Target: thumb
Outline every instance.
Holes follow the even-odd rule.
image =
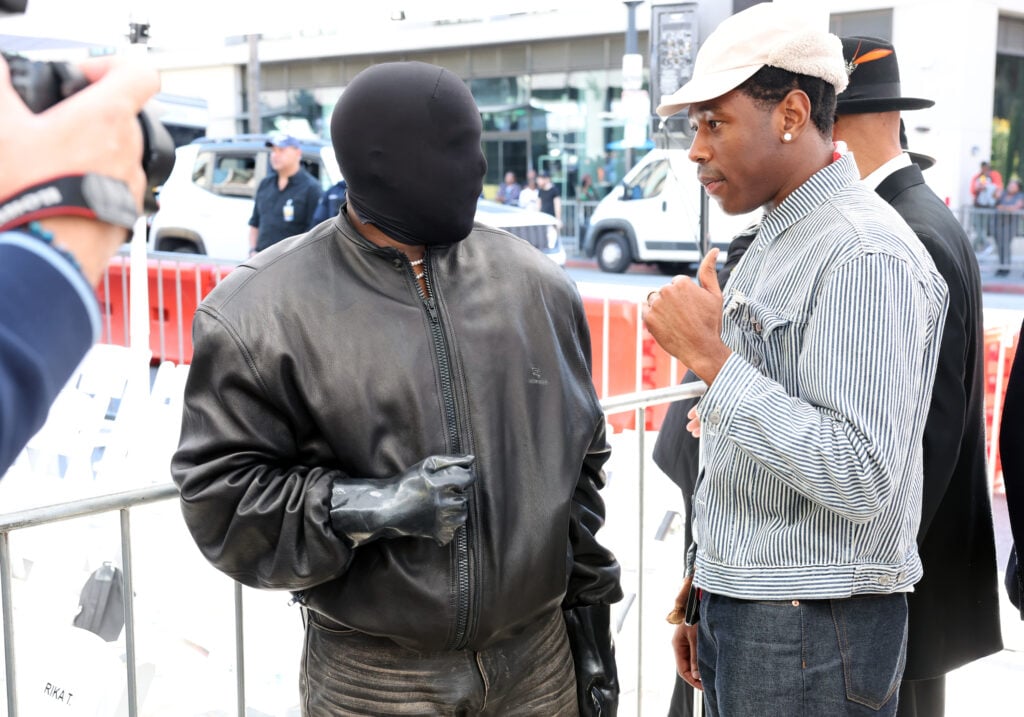
[[[446,455],[436,455],[428,458],[424,466],[431,472],[441,471],[451,467],[463,467],[467,468],[472,465],[476,457],[472,455],[462,455],[458,456]]]
[[[698,271],[698,276],[701,286],[706,290],[714,294],[721,294],[717,276],[717,259],[720,250],[717,248],[712,248],[707,254],[702,261]]]

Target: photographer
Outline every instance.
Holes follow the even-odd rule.
[[[44,423],[50,404],[100,333],[100,316],[93,289],[99,282],[110,258],[129,236],[132,219],[141,213],[148,178],[140,162],[145,142],[138,118],[144,104],[159,88],[157,72],[106,59],[82,63],[78,68],[90,84],[41,113],[33,114],[13,86],[7,61],[0,60],[0,370],[0,475],[5,471],[34,432]],[[78,197],[69,189],[81,189]]]

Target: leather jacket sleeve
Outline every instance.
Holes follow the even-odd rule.
[[[562,607],[567,610],[584,605],[611,604],[623,598],[620,582],[620,566],[612,553],[599,543],[596,536],[605,519],[605,505],[599,491],[606,485],[606,475],[603,468],[610,455],[610,448],[607,441],[607,422],[601,413],[581,468],[572,501],[569,530],[572,566]],[[589,364],[591,349],[589,329],[581,299],[577,296],[574,301],[577,317],[577,327],[584,359]]]
[[[352,549],[332,530],[330,512],[332,484],[345,474],[324,465],[298,465],[293,457],[300,453],[281,408],[268,400],[263,381],[231,328],[212,308],[201,307],[193,319],[194,354],[185,391],[181,440],[171,466],[172,476],[180,491],[183,517],[201,553],[218,569],[247,586],[271,589],[303,590],[341,575],[352,559]]]

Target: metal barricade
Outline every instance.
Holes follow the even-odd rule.
[[[569,257],[581,255],[586,231],[589,224],[591,216],[599,201],[585,201],[574,199],[563,200],[562,207],[562,235],[563,245]]]
[[[1019,240],[1024,240],[1024,211],[1003,211],[997,208],[986,208],[966,206],[960,209],[959,216],[960,222],[967,234],[978,261],[979,267],[984,273],[994,271],[1005,273],[1024,264],[1024,245],[1018,245]]]
[[[10,536],[18,531],[101,514],[119,513],[125,613],[125,667],[129,717],[137,717],[140,713],[136,667],[138,650],[135,603],[135,579],[137,564],[133,557],[131,514],[143,506],[177,498],[177,489],[171,482],[129,491],[40,507],[0,515],[0,596],[2,600],[7,717],[19,717],[18,678],[15,650],[18,626],[13,608],[13,575]],[[632,411],[636,412],[635,431],[637,463],[630,482],[635,488],[638,507],[636,542],[638,549],[634,558],[636,568],[631,573],[636,584],[631,600],[621,607],[622,613],[617,621],[620,627],[632,610],[636,623],[636,668],[619,663],[620,678],[635,685],[636,715],[641,715],[644,696],[643,669],[645,617],[643,605],[644,587],[649,571],[644,558],[644,545],[651,545],[645,527],[644,499],[647,479],[645,465],[649,459],[650,448],[647,444],[646,412],[654,406],[703,393],[704,385],[699,382],[607,398],[601,404],[608,415]],[[235,664],[237,714],[242,717],[246,714],[245,630],[243,616],[243,586],[234,582]],[[620,714],[628,714],[630,710],[620,708]],[[664,597],[669,602],[675,594]]]

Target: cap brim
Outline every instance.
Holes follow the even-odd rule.
[[[840,94],[836,104],[836,114],[857,114],[894,111],[917,110],[931,107],[936,103],[932,100],[906,97],[881,99],[869,98],[843,100]]]
[[[665,118],[675,114],[695,103],[708,101],[721,96],[733,90],[755,74],[764,64],[756,64],[722,71],[693,78],[671,95],[662,97],[661,104],[657,107],[656,112],[660,117]]]

